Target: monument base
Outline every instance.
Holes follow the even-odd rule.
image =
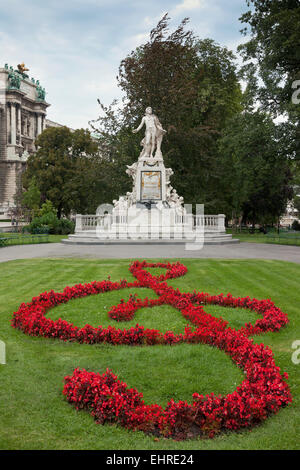
[[[141,143],[143,149],[137,161],[127,167],[126,172],[133,180],[132,191],[114,201],[112,206],[105,204],[98,207],[96,215],[77,215],[75,233],[64,243],[104,244],[187,244],[197,250],[205,244],[237,243],[237,240],[233,240],[231,235],[227,235],[225,229],[225,218],[224,214],[214,215],[194,215],[187,212],[188,206],[184,206],[184,200],[171,185],[170,180],[174,170],[165,167],[161,149],[162,136],[165,132],[156,116],[152,114],[152,109],[148,107],[139,127],[133,131],[138,132],[145,123],[146,131],[145,136]]]
[[[225,218],[224,214],[214,215],[201,215],[195,216],[191,214],[178,214],[176,209],[165,209],[161,210],[154,208],[149,210],[140,208],[132,208],[125,211],[112,214],[98,215],[76,215],[76,223],[75,234],[69,236],[68,240],[63,240],[64,243],[89,244],[168,244],[175,245],[186,244],[193,245],[195,250],[201,246],[211,244],[219,244],[238,243],[238,240],[232,238],[232,234],[226,234],[224,222]]]
[[[63,244],[86,245],[121,245],[125,246],[132,245],[152,245],[175,246],[185,246],[186,250],[193,251],[199,250],[208,245],[218,245],[239,244],[239,239],[233,239],[231,235],[227,234],[218,236],[205,236],[203,240],[196,241],[193,239],[147,239],[143,238],[135,239],[100,239],[91,234],[79,234],[69,235],[67,239],[60,240]]]

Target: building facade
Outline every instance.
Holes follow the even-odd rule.
[[[39,81],[29,77],[25,72],[24,64],[18,66],[18,70],[14,70],[5,63],[5,67],[0,68],[0,214],[7,212],[9,208],[14,207],[14,199],[20,179],[21,174],[25,167],[29,155],[35,151],[35,147],[34,142],[38,135],[46,128],[60,125],[51,121],[47,121],[46,117],[47,109],[50,105],[45,100],[45,89],[41,87]]]

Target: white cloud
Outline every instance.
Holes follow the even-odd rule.
[[[125,41],[124,45],[127,51],[132,50],[148,41],[149,39],[149,33],[148,31],[144,33],[140,33],[132,36]]]
[[[205,0],[183,0],[182,3],[179,4],[175,6],[175,8],[170,12],[174,15],[177,15],[183,13],[184,11],[188,11],[197,9],[202,8],[205,6],[206,2]]]

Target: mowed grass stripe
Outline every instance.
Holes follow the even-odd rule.
[[[224,270],[226,274],[226,279],[228,279],[227,288],[228,288],[227,292],[231,292],[235,296],[240,296],[242,297],[247,296],[261,298],[266,298],[266,293],[265,288],[261,281],[261,278],[265,279],[264,273],[258,271],[257,266],[247,263],[247,267],[246,271],[237,269],[235,263],[228,263]],[[241,292],[240,284],[244,285]]]

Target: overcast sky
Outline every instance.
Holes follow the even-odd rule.
[[[48,118],[73,128],[88,127],[88,121],[97,117],[99,113],[98,97],[106,104],[121,96],[121,92],[117,85],[116,77],[120,61],[136,47],[147,41],[150,31],[157,23],[164,13],[168,12],[174,27],[185,17],[190,17],[190,28],[201,38],[209,37],[234,50],[239,43],[245,41],[239,30],[243,27],[238,19],[247,8],[245,0],[77,0],[0,0],[0,68],[6,63],[15,67],[23,61],[30,70],[29,76],[40,80],[42,86],[46,88],[46,101],[52,105],[48,109]]]

